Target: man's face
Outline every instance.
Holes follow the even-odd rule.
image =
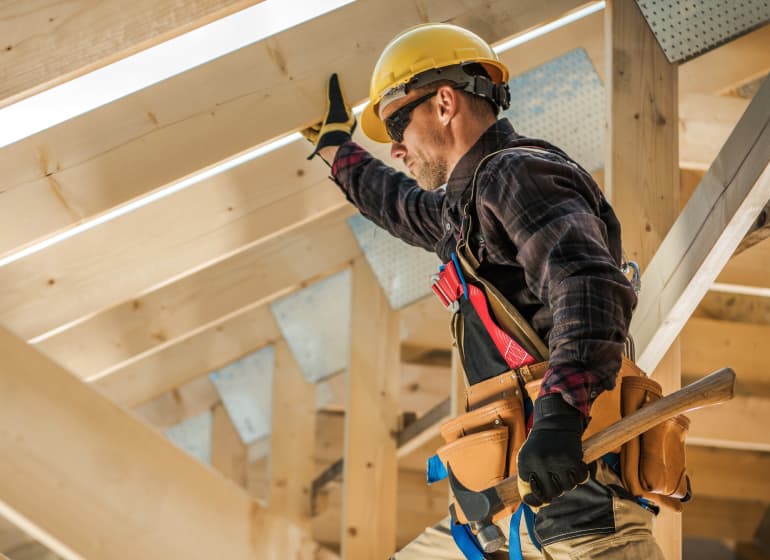
[[[447,139],[445,135],[445,128],[439,121],[436,96],[429,96],[423,102],[411,109],[411,113],[408,117],[409,121],[404,129],[401,141],[393,140],[391,146],[391,157],[403,160],[410,173],[423,189],[432,190],[446,183],[448,179],[448,165],[446,155]],[[401,109],[430,92],[421,90],[394,101],[382,110],[381,117],[385,120]]]

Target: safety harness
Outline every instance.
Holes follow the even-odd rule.
[[[547,360],[549,350],[519,312],[498,290],[477,273],[479,265],[469,246],[475,226],[475,201],[478,174],[489,159],[505,151],[520,150],[548,152],[541,148],[527,146],[501,150],[488,155],[479,163],[472,179],[469,196],[464,206],[459,241],[450,261],[439,266],[439,271],[432,279],[432,290],[445,308],[453,312],[453,330],[469,385],[472,386],[504,373]],[[510,518],[509,541],[509,556],[511,560],[520,560],[522,556],[519,529],[523,517],[531,540],[540,551],[540,545],[534,533],[534,512],[522,502]],[[459,522],[455,505],[450,506],[451,532],[458,547],[469,560],[482,560],[487,558],[469,525]],[[447,470],[437,453],[428,460],[427,478],[429,484],[447,477]],[[531,428],[532,401],[521,386],[524,399],[525,424]]]

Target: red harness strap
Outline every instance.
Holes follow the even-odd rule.
[[[505,361],[512,369],[531,364],[538,361],[524,349],[520,344],[497,325],[491,315],[485,293],[475,285],[466,283],[454,261],[450,261],[441,267],[439,274],[433,276],[432,289],[444,306],[453,311],[458,311],[460,298],[465,297],[470,301],[482,322],[490,338]]]

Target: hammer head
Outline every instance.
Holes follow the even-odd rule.
[[[452,471],[451,465],[447,465],[448,477],[451,491],[454,495],[457,504],[460,508],[471,526],[477,534],[478,539],[484,552],[493,552],[497,550],[505,543],[505,539],[500,528],[492,522],[492,516],[503,508],[503,504],[494,488],[490,488],[480,492],[473,491],[465,487],[456,477]]]

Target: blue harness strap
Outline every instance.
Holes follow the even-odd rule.
[[[509,560],[523,560],[523,556],[519,529],[522,517],[524,517],[530,540],[540,552],[541,546],[535,536],[534,531],[534,519],[535,515],[531,508],[522,502],[512,517],[511,516],[509,535]]]
[[[451,534],[456,544],[467,560],[487,560],[476,537],[472,532],[470,528],[467,524],[458,524],[454,522],[454,516],[452,516],[451,527]]]
[[[435,454],[428,459],[426,473],[428,485],[441,480],[449,477],[446,469],[438,454]]]

